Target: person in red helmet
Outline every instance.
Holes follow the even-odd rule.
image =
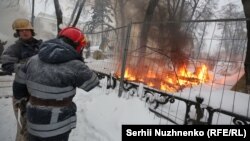
[[[68,141],[69,135],[72,129],[76,127],[76,110],[77,108],[75,104],[72,100],[76,93],[76,87],[80,88],[88,92],[99,84],[98,76],[84,64],[81,52],[86,44],[84,35],[78,28],[72,27],[67,27],[60,31],[57,38],[46,41],[41,44],[38,54],[34,56],[21,68],[19,78],[26,82],[27,88],[30,94],[29,100],[26,107],[27,115],[27,121],[28,137],[29,141]]]
[[[85,35],[83,34],[82,33],[79,29],[73,27],[70,27],[62,29],[59,33],[59,37],[66,37],[72,40],[73,42],[74,40],[74,45],[76,46],[75,49],[78,53],[81,53],[83,49],[83,47],[86,47],[87,43],[87,41]]]

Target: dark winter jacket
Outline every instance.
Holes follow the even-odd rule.
[[[34,38],[31,39],[27,41],[24,41],[20,39],[15,42],[16,43],[12,45],[5,49],[1,57],[2,61],[2,67],[3,71],[5,71],[11,74],[12,73],[18,73],[18,71],[21,65],[24,65],[28,59],[38,53],[39,47],[39,46],[42,42],[42,40],[38,40]],[[15,75],[15,78],[13,84],[13,94],[16,99],[20,99],[21,97],[26,96],[28,95],[27,90],[26,88],[26,91],[22,84],[25,83],[16,76],[18,75]]]
[[[41,44],[39,53],[31,58],[22,69],[23,73],[20,73],[20,77],[26,79],[26,84],[29,92],[31,96],[45,101],[53,100],[55,104],[66,99],[72,99],[76,93],[76,86],[86,91],[88,91],[92,89],[99,84],[99,80],[96,74],[87,67],[82,60],[82,58],[75,50],[75,49],[64,42],[60,39],[52,39]],[[30,101],[27,106],[27,110],[28,128],[29,133],[41,137],[50,137],[58,135],[66,132],[70,130],[75,127],[76,123],[76,107],[74,103],[67,106],[61,106],[56,107],[50,106],[41,106],[33,104]]]

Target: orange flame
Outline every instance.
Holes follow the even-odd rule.
[[[134,70],[130,68],[126,68],[124,77],[125,79],[130,81],[141,82],[151,87],[165,91],[172,92],[176,92],[186,87],[189,87],[195,85],[199,85],[200,83],[204,83],[208,81],[209,79],[209,75],[207,66],[203,64],[199,67],[195,68],[195,72],[188,71],[186,67],[187,66],[183,66],[177,70],[177,73],[169,72],[162,73],[158,73],[152,70],[148,70],[147,72],[141,72],[137,75]],[[119,77],[118,72],[115,74]]]

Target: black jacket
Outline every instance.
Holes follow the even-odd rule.
[[[20,39],[18,40],[12,45],[5,49],[2,55],[2,69],[10,73],[16,72],[21,64],[23,64],[32,56],[37,54],[39,49],[39,46],[42,42],[42,40],[38,40],[34,38],[31,39],[27,41],[24,41]]]
[[[39,46],[42,42],[42,40],[38,40],[34,38],[29,39],[31,40],[24,41],[20,39],[18,40],[12,45],[5,49],[2,55],[2,70],[9,73],[9,74],[14,73],[16,73],[17,74],[19,69],[20,69],[20,66],[25,64],[30,57],[35,55],[38,53],[39,47]],[[15,75],[15,78],[13,84],[13,94],[16,99],[19,99],[24,96],[28,95],[27,89],[21,84],[25,83],[17,77],[17,75]]]

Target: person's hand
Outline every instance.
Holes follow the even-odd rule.
[[[20,99],[16,99],[16,101],[15,99],[14,106],[20,109],[22,115],[23,114],[26,112],[26,107],[27,101],[28,101],[26,97]]]

